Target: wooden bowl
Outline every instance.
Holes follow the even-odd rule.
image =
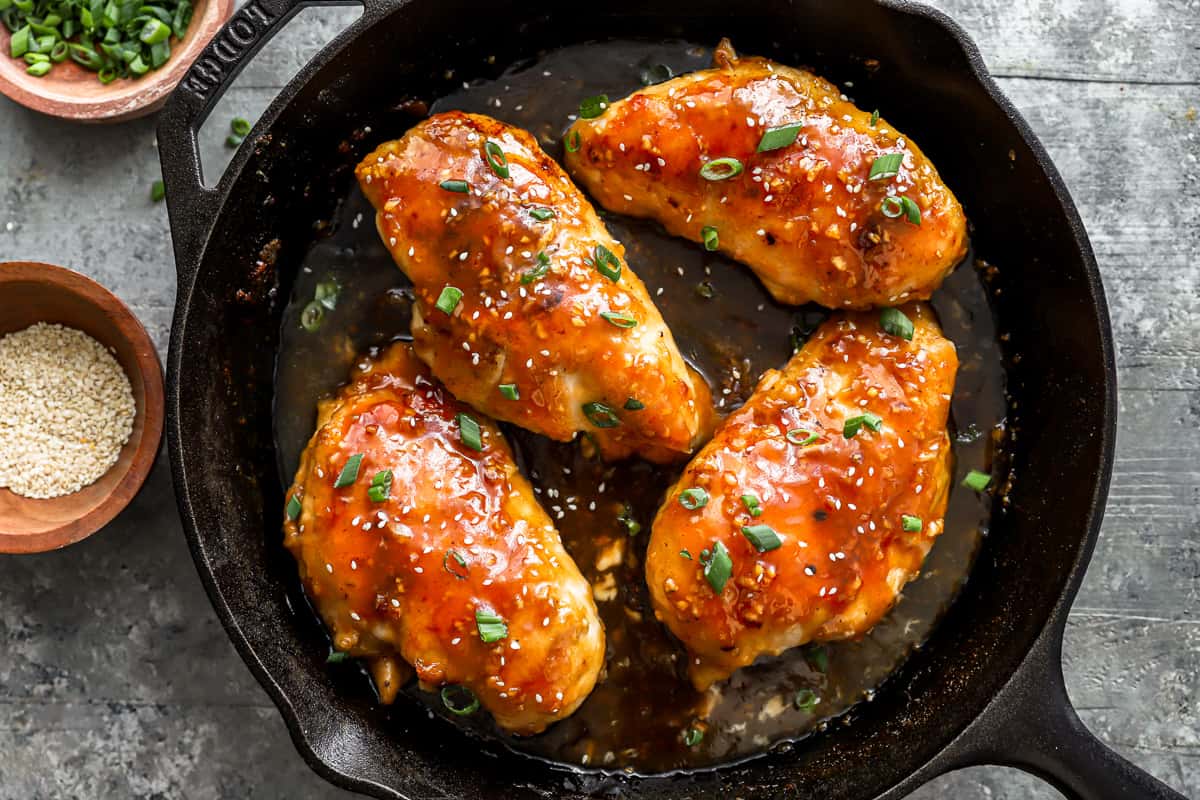
[[[184,41],[172,39],[172,56],[162,67],[139,78],[119,79],[107,85],[100,84],[95,73],[84,69],[70,59],[54,67],[47,76],[39,78],[27,74],[25,60],[9,58],[11,34],[0,24],[0,92],[28,108],[61,118],[85,122],[114,122],[132,119],[151,113],[162,105],[198,55],[233,12],[234,0],[195,0],[193,18]]]
[[[94,281],[71,270],[35,262],[0,262],[0,295],[4,300],[4,312],[0,316],[0,336],[40,322],[57,323],[86,332],[110,350],[129,378],[136,405],[133,429],[115,464],[98,481],[74,493],[50,499],[29,499],[0,487],[0,553],[34,553],[60,548],[87,537],[111,521],[137,494],[149,472],[159,449],[164,419],[163,373],[154,345],[140,322],[120,300]]]

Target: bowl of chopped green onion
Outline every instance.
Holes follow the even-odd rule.
[[[58,117],[89,122],[125,121],[153,112],[163,103],[196,57],[233,12],[234,0],[0,0],[0,93],[29,108]]]

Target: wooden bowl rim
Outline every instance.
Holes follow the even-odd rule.
[[[71,92],[75,81],[54,80],[54,72],[43,79],[25,75],[25,62],[8,57],[9,31],[0,25],[0,92],[24,107],[59,118],[87,122],[113,122],[134,119],[158,110],[209,42],[233,14],[235,0],[198,0],[195,14],[186,38],[178,45],[170,60],[161,68],[137,79],[123,79],[115,81],[95,94],[83,96]],[[68,60],[57,68],[78,72],[84,71]]]
[[[131,457],[123,464],[119,461],[111,469],[124,469],[125,473],[102,501],[78,518],[36,533],[11,533],[0,530],[0,553],[35,553],[58,549],[85,539],[106,525],[132,501],[143,485],[157,457],[164,426],[164,387],[162,367],[153,342],[142,323],[123,302],[103,286],[85,275],[66,268],[40,262],[13,261],[0,263],[0,289],[7,283],[28,282],[50,285],[61,291],[73,294],[99,309],[120,324],[114,326],[133,348],[137,375],[127,375],[131,381],[140,379],[144,398],[141,410],[142,430]],[[41,502],[52,503],[62,498],[50,498]]]

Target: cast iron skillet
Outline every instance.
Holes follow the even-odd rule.
[[[1060,665],[1063,626],[1099,530],[1113,454],[1116,386],[1111,333],[1100,278],[1083,227],[1054,167],[1024,122],[987,76],[978,52],[961,29],[937,12],[897,0],[739,0],[735,16],[726,0],[650,4],[640,0],[583,4],[496,1],[482,6],[445,0],[366,0],[363,16],[302,70],[268,109],[214,191],[202,187],[195,131],[242,66],[306,1],[250,0],[211,43],[164,110],[157,130],[180,281],[168,372],[168,436],[178,501],[194,558],[215,608],[244,660],[277,703],[300,751],[316,772],[342,786],[385,798],[578,798],[602,793],[633,798],[897,798],[945,771],[980,763],[1011,764],[1043,776],[1072,798],[1180,797],[1102,745],[1082,725],[1066,697]],[[413,121],[396,106],[407,96],[426,97],[462,80],[489,75],[544,48],[604,37],[681,38],[710,45],[727,34],[743,52],[804,61],[834,81],[854,80],[860,105],[885,107],[890,120],[919,140],[975,220],[974,242],[981,257],[1001,266],[994,305],[998,326],[1011,333],[1008,385],[1021,425],[1011,453],[1016,477],[1008,513],[996,515],[970,580],[929,641],[845,724],[759,758],[709,771],[637,779],[572,771],[481,744],[413,709],[384,718],[369,698],[338,690],[324,665],[326,643],[306,615],[292,613],[284,587],[296,568],[279,546],[282,493],[276,474],[271,422],[273,362],[284,298],[300,258],[349,185],[357,132],[365,125],[405,127]]]

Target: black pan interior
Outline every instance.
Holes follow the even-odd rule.
[[[206,247],[188,308],[175,333],[184,354],[178,375],[181,466],[199,555],[217,590],[228,625],[282,707],[299,744],[319,770],[381,795],[494,797],[575,796],[619,788],[643,797],[791,796],[866,797],[881,794],[930,759],[972,720],[1019,663],[1057,603],[1085,546],[1096,484],[1100,477],[1108,391],[1102,319],[1076,231],[1043,168],[1011,120],[980,85],[958,41],[933,20],[865,2],[739,3],[737,18],[722,4],[701,1],[657,11],[626,2],[570,10],[551,3],[471,9],[443,0],[414,0],[391,14],[314,72],[286,105],[233,184]],[[411,100],[433,100],[461,84],[563,44],[613,37],[714,41],[730,35],[741,50],[811,66],[836,82],[852,81],[859,105],[885,107],[890,121],[918,141],[968,208],[977,255],[1000,267],[993,280],[992,310],[1007,341],[1007,383],[1020,432],[1011,446],[1015,476],[1006,512],[996,514],[970,581],[931,639],[877,695],[827,732],[759,759],[715,772],[632,780],[562,771],[479,743],[418,713],[382,715],[369,695],[337,684],[324,664],[326,642],[305,611],[288,608],[294,565],[278,545],[281,499],[272,434],[272,374],[282,307],[301,260],[349,190],[352,167],[375,130],[402,130],[413,122]]]

